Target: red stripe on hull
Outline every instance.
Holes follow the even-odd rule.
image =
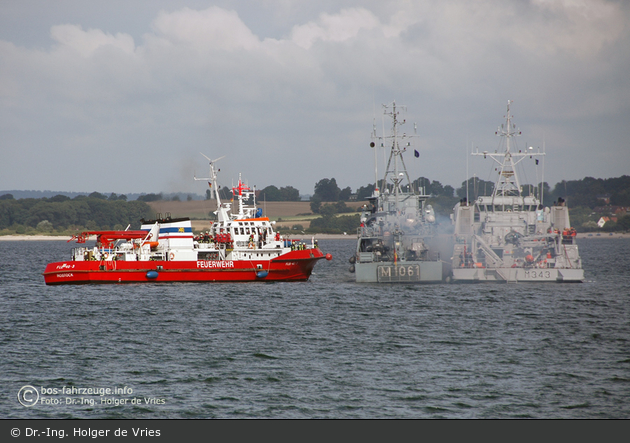
[[[290,252],[270,261],[244,260],[233,261],[223,260],[173,261],[72,261],[52,263],[48,264],[43,275],[47,285],[73,284],[121,283],[205,282],[287,281],[307,281],[317,261],[325,257],[319,249]],[[151,271],[157,272],[157,276],[153,278],[146,275]],[[267,272],[267,276],[259,277],[258,272]]]

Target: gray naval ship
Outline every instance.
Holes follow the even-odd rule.
[[[433,209],[426,201],[430,196],[426,195],[423,188],[414,189],[408,175],[403,158],[403,153],[411,146],[409,139],[415,135],[399,134],[399,126],[406,122],[398,118],[402,108],[394,102],[389,105],[384,105],[384,114],[392,118],[392,131],[390,136],[377,137],[374,129],[370,145],[375,151],[375,191],[364,207],[361,217],[361,225],[358,229],[356,252],[350,259],[350,272],[355,273],[357,282],[403,283],[418,283],[441,282],[443,278],[443,265],[438,252],[430,250],[430,240],[436,236],[436,221]],[[391,143],[390,153],[384,177],[381,183],[383,189],[379,190],[378,174],[376,166],[376,141],[384,148]],[[416,150],[415,155],[420,156]]]
[[[478,197],[471,204],[464,199],[456,205],[451,216],[454,224],[454,248],[452,260],[452,279],[456,282],[522,282],[526,281],[545,282],[584,282],[584,273],[576,239],[576,231],[571,227],[566,202],[561,198],[550,207],[545,207],[535,192],[524,193],[515,166],[527,159],[538,165],[537,157],[544,156],[545,152],[534,152],[531,147],[518,151],[513,138],[521,134],[513,123],[510,108],[511,101],[507,103],[506,124],[498,128],[496,135],[502,137],[500,147],[494,153],[473,151],[472,155],[493,159],[498,175],[492,194]]]

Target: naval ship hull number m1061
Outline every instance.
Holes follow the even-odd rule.
[[[420,281],[420,265],[395,265],[393,266],[379,266],[377,270],[378,282],[397,282]]]

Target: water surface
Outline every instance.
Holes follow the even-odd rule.
[[[348,270],[348,259],[356,246],[352,240],[319,240],[322,251],[333,253],[333,261],[319,261],[308,283],[156,284],[46,287],[41,275],[47,262],[66,259],[73,245],[62,241],[0,242],[0,416],[8,418],[628,418],[630,414],[630,240],[614,238],[579,239],[587,282],[581,284],[519,283],[400,285],[356,284]],[[22,407],[16,396],[23,385],[49,389],[119,389],[117,395],[43,395],[44,399],[60,403]]]

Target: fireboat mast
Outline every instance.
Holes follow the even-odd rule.
[[[209,162],[209,173],[210,177],[206,178],[198,178],[194,175],[194,180],[201,181],[206,181],[210,180],[211,185],[214,189],[215,196],[217,201],[217,210],[213,213],[217,214],[217,218],[219,222],[230,220],[227,212],[230,208],[230,203],[221,204],[221,201],[219,191],[220,191],[218,183],[217,174],[214,164],[219,160],[225,157],[225,156],[220,157],[214,160],[210,159],[209,157],[202,153],[201,153]]]

